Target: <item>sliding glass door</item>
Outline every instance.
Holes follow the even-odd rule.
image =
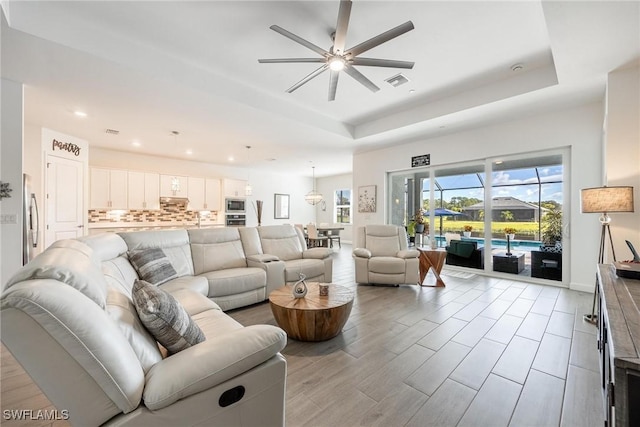
[[[411,242],[448,250],[447,265],[540,279],[562,281],[562,262],[564,187],[568,150],[551,153],[530,154],[498,159],[488,159],[456,165],[434,166],[408,171],[389,173],[389,223],[406,226]],[[414,239],[416,211],[421,211],[427,225],[424,239]]]

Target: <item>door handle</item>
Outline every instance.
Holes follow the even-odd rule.
[[[84,228],[84,225],[78,225],[77,228]]]

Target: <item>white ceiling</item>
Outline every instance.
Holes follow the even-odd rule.
[[[26,83],[25,118],[27,124],[47,127],[85,139],[93,146],[229,165],[230,155],[238,166],[311,175],[311,163],[319,176],[350,172],[353,152],[406,142],[602,98],[607,72],[637,61],[640,56],[640,2],[457,1],[354,1],[347,36],[347,48],[411,19],[416,29],[367,52],[366,57],[415,61],[413,70],[359,66],[359,70],[382,89],[375,94],[346,75],[340,75],[336,101],[328,102],[328,72],[289,94],[284,91],[316,68],[319,64],[258,64],[258,58],[314,57],[318,55],[269,29],[274,23],[321,47],[330,49],[339,1],[162,1],[158,2],[90,1],[2,1],[9,28],[2,22],[2,77]],[[401,71],[411,81],[395,88],[383,81]],[[88,117],[81,120],[72,114],[75,109],[88,112]],[[117,136],[104,133],[107,128],[121,131]],[[511,71],[513,64],[523,64],[523,70]],[[135,139],[143,145],[136,148],[130,144]]]

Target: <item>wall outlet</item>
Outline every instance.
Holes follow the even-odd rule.
[[[0,224],[17,224],[17,214],[1,214],[0,217]]]

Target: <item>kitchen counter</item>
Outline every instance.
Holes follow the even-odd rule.
[[[169,229],[183,229],[198,228],[198,224],[197,221],[158,221],[154,222],[110,222],[88,223],[89,234],[96,234],[104,232],[115,232],[138,231],[146,230]],[[224,224],[212,221],[202,221],[200,227],[201,228],[224,227]]]

